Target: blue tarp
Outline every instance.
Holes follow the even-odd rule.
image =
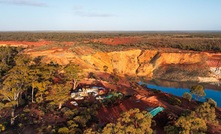
[[[113,94],[109,94],[109,95],[105,97],[105,98],[109,99],[113,97]]]
[[[158,107],[154,109],[149,112],[153,117],[159,113],[160,112],[164,110],[164,108],[162,107]]]

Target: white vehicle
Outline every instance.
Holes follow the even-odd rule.
[[[78,106],[78,103],[75,101],[71,101],[70,103],[75,106]]]
[[[71,93],[71,98],[72,98],[76,97],[76,93]]]
[[[93,87],[91,88],[86,88],[78,89],[74,92],[71,93],[71,98],[74,98],[76,100],[80,100],[85,99],[83,98],[89,95],[93,95],[95,97],[99,94],[99,90],[98,87]]]
[[[93,94],[91,95],[96,96],[98,95],[98,88],[88,88],[87,90],[86,88],[86,92],[89,94]]]
[[[78,100],[83,100],[85,98],[81,96],[78,96],[73,99]]]
[[[89,88],[85,90],[88,92],[86,93],[94,92],[98,92],[98,89],[96,88]]]

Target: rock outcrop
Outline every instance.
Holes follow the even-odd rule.
[[[108,66],[107,72],[110,72],[117,71],[117,73],[122,74],[141,76],[153,77],[153,71],[158,68],[164,65],[168,65],[172,64],[179,65],[191,64],[206,63],[206,55],[204,55],[200,53],[180,53],[178,52],[176,53],[160,52],[156,50],[142,50],[136,49],[138,50],[119,51],[106,53],[102,52],[98,52],[94,54],[90,55],[82,56],[81,58],[86,62],[93,66],[98,70],[103,71],[104,66]]]
[[[157,77],[157,78],[166,76],[167,79],[173,78],[168,75],[174,73],[181,72],[180,75],[187,75],[184,77],[180,77],[180,80],[184,79],[185,80],[195,80],[199,77],[205,81],[204,77],[208,79],[210,77],[214,77],[214,72],[212,76],[210,67],[211,63],[215,64],[213,56],[215,58],[215,62],[219,62],[219,57],[221,54],[212,54],[204,52],[165,52],[157,50],[147,50],[133,49],[133,50],[105,52],[98,51],[85,54],[77,52],[69,52],[62,50],[55,50],[32,52],[26,52],[34,57],[39,56],[44,56],[45,62],[53,61],[64,65],[73,62],[78,65],[83,69],[88,72],[99,71],[104,71],[110,73],[116,73],[120,75],[139,76],[153,78]],[[203,75],[199,76],[202,70],[204,71]],[[194,76],[190,73],[197,74]],[[180,70],[179,69],[180,66],[182,66]],[[158,73],[162,71],[164,73]],[[177,74],[173,74],[174,77]],[[173,68],[169,67],[172,66]],[[207,68],[206,73],[205,72]]]

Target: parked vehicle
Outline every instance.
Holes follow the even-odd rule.
[[[71,101],[70,103],[75,106],[78,106],[78,103],[75,101]]]
[[[74,98],[76,100],[80,100],[85,99],[83,98],[89,95],[91,95],[95,97],[99,95],[102,95],[106,93],[106,89],[102,87],[98,87],[94,86],[94,87],[89,88],[91,87],[81,88],[80,88],[71,93],[71,98]]]
[[[83,100],[85,98],[81,96],[78,96],[73,99],[78,100]]]

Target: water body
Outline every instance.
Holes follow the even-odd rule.
[[[173,82],[162,80],[153,80],[151,81],[139,82],[139,84],[146,84],[147,88],[161,90],[163,92],[175,95],[176,96],[182,97],[182,96],[184,92],[189,92],[190,94],[190,88],[194,85],[195,85],[199,84],[204,86],[205,91],[206,95],[205,97],[197,98],[197,97],[193,95],[193,99],[196,99],[203,102],[206,101],[207,98],[211,98],[215,100],[217,102],[217,106],[221,107],[221,87],[219,86],[212,85],[208,84],[195,83],[187,82]]]

